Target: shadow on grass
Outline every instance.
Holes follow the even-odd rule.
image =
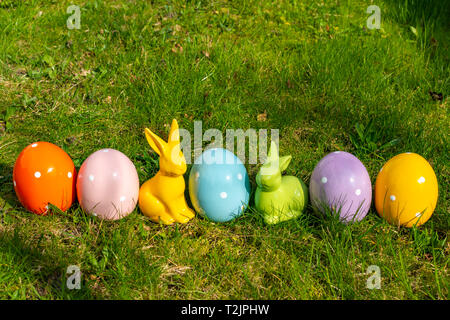
[[[422,0],[384,0],[390,7],[391,10],[386,13],[395,18],[399,23],[413,25],[419,25],[423,26],[427,23],[431,22],[441,26],[449,26],[450,23],[448,19],[450,8],[450,2],[446,1],[436,0],[420,1]]]
[[[20,205],[19,201],[15,195],[12,176],[13,172],[13,167],[4,163],[0,163],[0,211],[7,210],[13,207]]]
[[[80,290],[69,290],[66,285],[66,281],[70,274],[66,276],[67,263],[59,259],[49,250],[40,243],[45,234],[37,235],[30,235],[20,231],[20,224],[8,223],[10,219],[17,220],[15,209],[21,207],[13,188],[12,176],[13,168],[0,162],[0,278],[7,283],[5,288],[0,297],[18,299],[50,298],[79,299],[95,298],[89,287],[82,284]],[[30,239],[37,239],[31,242]]]
[[[432,57],[436,55],[436,48],[439,46],[448,46],[448,32],[450,28],[450,5],[450,1],[430,0],[426,1],[416,0],[384,0],[388,6],[385,10],[388,17],[407,28],[411,28],[417,40],[419,45],[424,49],[429,49]],[[446,51],[440,51],[444,59],[447,55]]]
[[[66,275],[67,265],[62,261],[55,259],[54,255],[46,253],[46,249],[39,247],[40,240],[32,244],[27,241],[30,237],[23,235],[16,229],[10,232],[0,232],[0,254],[2,267],[0,267],[0,276],[6,279],[7,284],[2,296],[8,295],[10,298],[17,299],[53,299],[57,298],[72,299],[90,299],[95,298],[89,287],[81,283],[81,288],[78,290],[69,290],[65,284],[70,274]],[[18,295],[15,291],[21,292]]]

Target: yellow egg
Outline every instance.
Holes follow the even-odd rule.
[[[420,155],[413,153],[402,153],[390,159],[381,169],[377,177],[375,185],[375,204],[378,214],[392,224],[410,227],[414,225],[419,226],[426,222],[431,216],[436,206],[438,195],[438,185],[436,175],[430,164]]]

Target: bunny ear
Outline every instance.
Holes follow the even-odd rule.
[[[279,168],[281,172],[285,170],[287,170],[286,169],[291,161],[292,157],[291,155],[287,155],[289,156],[284,156],[279,159]]]
[[[269,151],[266,162],[274,162],[278,160],[279,158],[278,149],[276,143],[273,141],[271,141],[271,145]]]
[[[153,150],[160,156],[163,154],[166,147],[166,142],[159,137],[150,130],[151,129],[146,128],[145,131],[145,135],[147,139],[148,142]]]
[[[179,127],[176,119],[173,119],[170,130],[168,142],[180,142],[180,140]]]
[[[271,176],[275,174],[279,171],[279,160],[278,149],[276,144],[273,140],[271,143],[267,158],[264,164],[261,166],[260,173],[263,176]]]

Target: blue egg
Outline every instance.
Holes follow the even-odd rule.
[[[191,201],[196,211],[215,222],[224,222],[229,221],[241,215],[247,207],[249,202],[251,188],[247,171],[241,160],[228,150],[221,148],[213,148],[205,151],[195,160],[190,172],[189,181],[189,192]]]

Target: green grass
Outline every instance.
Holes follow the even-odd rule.
[[[68,30],[66,8],[75,1],[6,1],[0,3],[0,298],[27,299],[435,299],[449,299],[449,119],[449,9],[447,1],[378,1],[381,11],[381,30],[366,29],[368,1],[156,1],[152,4],[142,1],[81,1],[81,30]],[[261,215],[251,209],[234,221],[219,225],[198,217],[185,225],[161,226],[150,222],[137,210],[121,221],[109,222],[85,215],[76,204],[66,213],[42,217],[26,212],[15,197],[12,182],[12,167],[22,148],[35,141],[49,141],[64,148],[78,167],[89,154],[105,146],[125,152],[135,164],[142,184],[157,171],[157,158],[146,142],[142,131],[146,126],[165,136],[172,118],[178,118],[181,127],[193,131],[194,120],[203,120],[203,129],[280,129],[280,153],[294,155],[287,173],[300,177],[307,185],[315,164],[330,151],[344,150],[355,154],[365,164],[374,183],[379,168],[392,156],[407,151],[419,153],[433,165],[440,187],[437,209],[430,220],[418,229],[397,228],[386,223],[373,208],[362,222],[346,226],[331,219],[316,217],[309,206],[302,218],[273,226],[264,225]],[[84,276],[81,290],[68,290],[65,285],[68,265],[79,265]],[[381,290],[366,289],[367,269],[371,264],[381,267]],[[247,165],[253,186],[258,166]],[[443,101],[434,101],[428,91],[443,93]],[[266,113],[267,120],[258,122],[258,114]]]

